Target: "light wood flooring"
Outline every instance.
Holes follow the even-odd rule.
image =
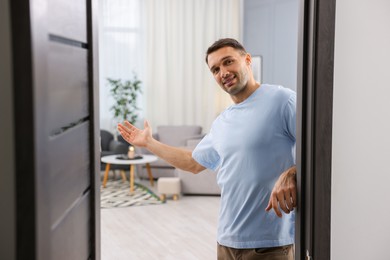
[[[220,198],[217,196],[181,196],[177,202],[168,198],[167,203],[160,205],[138,206],[123,208],[101,209],[101,250],[102,260],[116,260],[143,259],[148,260],[152,259],[175,260],[216,260],[216,238],[217,222]],[[137,180],[146,186],[151,187],[146,180]]]

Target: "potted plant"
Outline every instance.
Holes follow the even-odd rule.
[[[142,93],[141,86],[141,82],[134,72],[132,80],[126,80],[107,78],[108,84],[110,88],[110,93],[114,100],[114,104],[110,109],[113,113],[114,118],[121,122],[125,120],[129,121],[131,124],[135,124],[137,120],[139,107],[137,106],[137,102],[138,94]]]

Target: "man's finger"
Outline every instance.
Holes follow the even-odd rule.
[[[272,208],[271,197],[270,199],[267,206],[265,210],[268,211]]]
[[[123,132],[125,132],[129,129],[123,125],[119,123],[118,125],[118,129]]]
[[[127,129],[131,129],[135,128],[131,123],[126,120],[125,122],[124,120],[124,124],[129,128]]]
[[[119,123],[117,128],[118,130],[121,134],[122,136],[124,132],[124,127],[121,125]]]
[[[293,210],[293,206],[292,195],[290,190],[287,190],[284,195],[285,197],[286,204],[289,210],[291,211]]]
[[[296,188],[295,190],[295,188],[291,191],[293,203],[293,207],[296,207],[297,205]]]
[[[277,200],[278,198],[280,208],[286,213],[290,213],[290,211],[286,206],[286,199],[283,192],[281,192],[277,194]]]
[[[271,197],[272,201],[272,208],[273,208],[275,212],[278,217],[282,217],[282,213],[280,212],[277,199],[275,195],[274,195]]]

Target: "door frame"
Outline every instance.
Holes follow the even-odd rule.
[[[296,215],[296,259],[312,259],[321,260],[330,259],[331,251],[331,238],[330,234],[331,220],[331,174],[332,152],[332,124],[334,57],[335,23],[335,12],[336,0],[300,0],[299,32],[298,55],[297,122],[297,165],[298,205]]]
[[[92,217],[90,225],[91,230],[93,230],[91,240],[91,258],[95,260],[101,260],[101,232],[100,199],[100,188],[101,184],[100,175],[100,137],[99,90],[99,66],[98,23],[99,16],[98,13],[98,0],[91,0],[87,2],[87,17],[89,17],[87,24],[88,31],[87,38],[90,43],[90,50],[88,58],[89,68],[88,74],[89,90],[90,88],[89,97],[89,109],[91,116],[91,122],[89,131],[93,139],[90,143],[90,151],[95,151],[90,153],[91,167],[90,177],[91,179],[91,186],[95,187],[91,193],[91,197],[90,212],[92,213]]]

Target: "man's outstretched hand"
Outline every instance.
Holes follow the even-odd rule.
[[[123,124],[119,123],[118,126],[118,130],[124,139],[128,142],[136,146],[142,147],[146,146],[149,139],[152,138],[152,130],[147,121],[144,122],[144,128],[143,130],[139,129],[127,121],[126,120]]]
[[[269,202],[266,208],[266,211],[273,209],[278,217],[282,217],[281,209],[287,214],[291,212],[296,206],[296,168],[297,167],[293,166],[281,174],[279,178],[275,184],[271,194]]]

